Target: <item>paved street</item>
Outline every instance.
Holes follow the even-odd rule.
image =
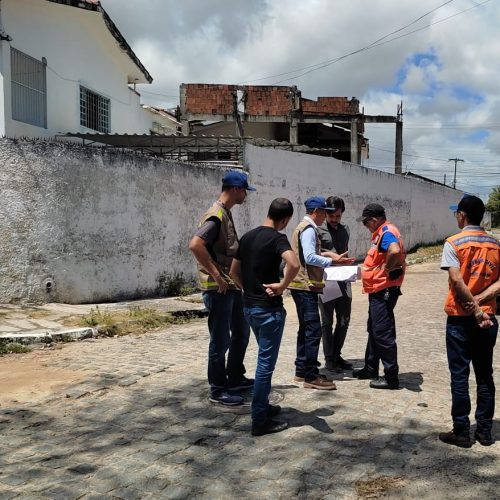
[[[451,429],[449,384],[444,345],[445,314],[441,311],[447,285],[446,273],[439,271],[437,262],[411,266],[396,310],[402,389],[398,391],[369,390],[367,381],[338,378],[336,392],[305,390],[292,382],[296,321],[292,299],[287,298],[287,325],[274,379],[273,398],[283,406],[282,416],[291,424],[283,433],[256,438],[250,435],[249,407],[232,410],[210,405],[207,400],[206,367],[207,333],[205,320],[201,319],[153,333],[115,338],[91,339],[64,345],[63,349],[38,351],[15,358],[0,358],[0,363],[34,356],[48,368],[76,373],[78,381],[39,399],[34,396],[31,401],[3,403],[0,407],[0,498],[87,498],[293,498],[356,499],[363,485],[373,488],[380,483],[394,485],[378,491],[386,498],[500,498],[500,442],[488,448],[476,444],[469,450],[450,447],[437,441],[437,432]],[[343,356],[361,366],[366,340],[367,297],[354,285],[354,313]],[[250,377],[255,367],[255,340],[251,338],[247,366]],[[495,366],[498,386],[500,369],[497,355]],[[500,441],[500,425],[497,418],[495,436]]]

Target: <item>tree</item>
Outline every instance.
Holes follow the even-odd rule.
[[[500,186],[496,186],[492,191],[489,196],[488,201],[486,205],[486,209],[491,213],[492,223],[492,227],[500,227]]]

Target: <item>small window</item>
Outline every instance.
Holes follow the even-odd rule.
[[[104,97],[80,85],[80,124],[85,127],[103,133],[110,133],[110,99]]]
[[[47,102],[46,79],[46,63],[38,60],[18,50],[11,47],[11,72],[12,94],[12,119],[47,129]]]

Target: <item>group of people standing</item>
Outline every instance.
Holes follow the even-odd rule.
[[[298,330],[294,380],[306,389],[333,390],[337,388],[330,377],[320,374],[318,356],[322,338],[326,372],[340,372],[354,368],[341,355],[350,320],[352,296],[350,282],[339,282],[341,296],[323,303],[321,293],[324,287],[324,269],[333,265],[351,265],[355,260],[348,256],[349,228],[340,222],[346,206],[341,198],[314,196],[305,200],[306,215],[293,231],[291,242],[280,232],[286,228],[294,212],[293,204],[286,198],[278,198],[272,201],[266,218],[261,225],[238,239],[230,210],[245,200],[248,191],[254,191],[243,172],[232,170],[223,175],[221,193],[216,202],[203,215],[189,246],[198,263],[199,281],[207,311],[210,337],[208,357],[208,377],[211,402],[231,406],[242,405],[244,399],[239,391],[252,388],[252,435],[257,436],[285,430],[289,424],[276,418],[282,408],[269,403],[272,376],[278,356],[286,318],[282,295],[286,288],[290,290],[296,307],[299,326]],[[353,371],[353,377],[370,380],[372,389],[399,389],[395,317],[394,311],[405,275],[405,249],[399,229],[387,220],[384,208],[380,204],[372,203],[366,206],[358,220],[371,232],[371,245],[362,267],[363,291],[368,294],[369,309],[367,346],[364,367]],[[255,380],[245,377],[244,357],[249,340],[250,326],[259,345]],[[460,295],[467,317],[479,319],[483,298],[469,296],[462,290]],[[491,310],[486,310],[480,328],[498,329],[495,318],[490,319]],[[498,280],[499,259],[497,254],[496,269],[491,274],[490,285]],[[487,297],[494,296],[499,291],[492,287]],[[380,360],[384,370],[384,376],[379,377]]]

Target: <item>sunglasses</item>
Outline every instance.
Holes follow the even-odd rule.
[[[362,223],[365,227],[369,221],[373,219],[371,218],[366,218],[362,220]]]

